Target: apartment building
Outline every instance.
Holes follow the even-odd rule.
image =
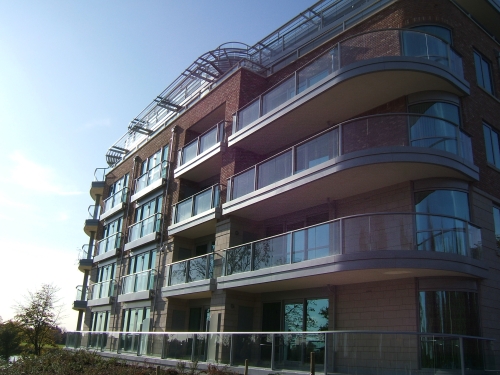
[[[317,371],[355,373],[450,370],[465,371],[496,370],[500,364],[500,4],[499,0],[321,0],[253,46],[230,42],[202,55],[130,122],[125,134],[106,152],[108,168],[98,169],[90,193],[96,205],[83,227],[89,238],[78,267],[85,275],[73,307],[79,314],[77,331],[69,334],[68,346],[97,348],[105,354],[166,364],[178,360],[225,363],[238,367],[248,360],[253,372],[307,370],[312,356]]]

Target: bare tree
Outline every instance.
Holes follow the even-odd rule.
[[[61,300],[56,296],[60,289],[50,284],[43,284],[40,289],[34,292],[28,292],[23,303],[18,303],[15,307],[16,313],[15,320],[19,323],[26,341],[33,349],[35,355],[40,355],[43,347],[46,345],[54,345],[54,337],[53,333],[58,324],[62,307],[57,303]]]

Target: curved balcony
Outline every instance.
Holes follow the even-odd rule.
[[[94,258],[94,262],[98,262],[118,255],[121,248],[123,235],[120,233],[115,233],[111,235],[99,241],[98,240],[96,254]]]
[[[100,220],[103,220],[109,217],[123,209],[125,204],[127,201],[128,192],[128,188],[125,187],[104,200],[103,211],[100,216]]]
[[[107,280],[91,285],[89,288],[89,299],[87,303],[88,307],[102,305],[107,305],[112,303],[115,290],[115,280]]]
[[[88,245],[83,245],[79,252],[78,261],[78,269],[82,272],[88,271],[91,270],[93,262],[92,256],[88,254]]]
[[[76,297],[73,303],[73,310],[82,311],[80,310],[85,311],[87,307],[87,290],[84,290],[82,285],[80,285],[76,287],[77,293],[76,292]]]
[[[337,123],[393,100],[412,93],[429,90],[438,90],[451,92],[457,95],[463,95],[469,93],[469,86],[463,77],[462,60],[452,48],[440,39],[422,32],[396,29],[378,30],[356,35],[340,42],[333,48],[238,111],[233,122],[233,133],[228,140],[228,145],[241,147],[259,154],[264,154],[311,135],[323,128],[325,123]]]
[[[91,182],[90,195],[94,201],[96,200],[98,195],[101,197],[103,196],[105,184],[105,176],[107,168],[96,168],[94,174],[95,180]]]
[[[121,294],[118,297],[118,302],[127,302],[131,301],[148,299],[152,297],[155,285],[156,276],[156,272],[154,269],[150,269],[125,276],[122,280]]]
[[[131,202],[133,202],[155,190],[164,185],[167,174],[167,169],[169,164],[167,161],[163,161],[136,179],[135,184],[135,189],[134,193],[131,197]]]
[[[162,297],[167,298],[173,296],[185,295],[190,295],[189,298],[199,298],[210,297],[210,292],[215,290],[214,267],[214,254],[212,253],[173,263],[167,265],[167,281],[166,285],[162,290]]]
[[[303,229],[227,249],[220,253],[224,264],[223,274],[217,280],[217,289],[234,288],[248,292],[299,289],[305,284],[311,287],[359,282],[367,282],[407,277],[452,276],[486,277],[487,267],[481,260],[481,238],[480,229],[472,224],[454,217],[409,213],[378,213],[340,218]]]
[[[191,238],[199,237],[213,233],[215,233],[215,228],[216,220],[221,217],[220,200],[220,185],[216,184],[196,194],[177,203],[173,207],[173,224],[167,228],[170,235],[180,235],[184,237]]]
[[[157,236],[161,229],[161,222],[162,216],[160,213],[156,213],[136,223],[129,227],[128,238],[128,243],[125,244],[125,251],[147,243],[156,240]]]
[[[99,218],[99,212],[100,206],[98,205],[90,205],[88,208],[88,218],[85,220],[83,229],[85,233],[90,237],[92,232],[93,233],[97,232],[99,221],[98,216]]]
[[[411,180],[436,177],[444,177],[478,180],[478,168],[473,165],[470,137],[455,124],[445,119],[417,114],[397,113],[375,115],[350,120],[330,128],[228,179],[227,198],[223,208],[225,214],[234,213],[252,220],[262,220],[276,216],[276,211],[284,214],[324,203],[328,199],[339,199]]]
[[[216,125],[205,132],[179,150],[179,157],[178,155],[179,164],[174,173],[174,178],[184,178],[192,181],[199,182],[220,173],[221,155],[221,147],[224,136],[224,131],[225,121],[221,121]]]

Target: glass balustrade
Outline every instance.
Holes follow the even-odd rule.
[[[97,255],[100,255],[112,250],[117,249],[121,247],[122,236],[123,237],[122,233],[115,233],[97,242]]]
[[[414,114],[395,113],[369,116],[346,121],[316,135],[230,178],[228,182],[228,194],[227,201],[233,200],[325,162],[349,153],[377,147],[399,146],[424,147],[451,153],[471,163],[473,162],[471,140],[469,136],[461,130],[458,125],[445,119],[426,115]]]
[[[345,331],[250,332],[242,333],[188,332],[67,332],[66,347],[75,349],[82,348],[120,353],[124,351],[165,359],[226,364],[236,368],[244,366],[246,359],[249,367],[277,371],[309,371],[312,355],[314,359],[314,372],[319,373],[372,374],[395,374],[419,372],[429,373],[443,370],[466,371],[489,371],[498,370],[494,357],[495,341],[487,338],[452,334],[382,331]]]
[[[184,165],[193,160],[197,156],[202,154],[210,148],[216,144],[220,143],[223,139],[224,131],[224,126],[225,122],[222,121],[183,147],[179,152],[179,166]]]
[[[479,228],[465,221],[451,217],[409,213],[382,213],[380,214],[364,215],[342,218],[295,231],[230,248],[220,252],[224,265],[224,275],[230,275],[330,256],[340,254],[350,254],[371,251],[427,251],[447,253],[481,259],[481,237]]]
[[[168,279],[167,285],[171,286],[179,284],[188,283],[201,280],[213,278],[213,265],[214,257],[212,253],[205,255],[174,263],[168,265]]]
[[[154,286],[156,271],[152,269],[144,271],[125,276],[122,281],[122,290],[121,294],[125,294],[148,290],[153,290]]]
[[[112,297],[114,294],[115,285],[115,281],[113,280],[108,280],[94,284],[90,286],[90,295],[92,300],[101,298]]]
[[[109,197],[105,200],[104,201],[104,206],[103,213],[104,213],[122,203],[125,203],[127,198],[128,188],[123,188]]]
[[[137,193],[161,178],[166,178],[166,175],[168,163],[167,161],[163,161],[154,167],[136,179],[135,193]]]
[[[463,79],[463,67],[461,57],[445,42],[441,39],[423,32],[397,29],[377,30],[353,36],[340,42],[331,50],[322,55],[306,66],[295,72],[295,74],[281,82],[237,112],[235,132],[244,128],[256,120],[285,103],[295,96],[346,66],[358,62],[376,58],[404,56],[428,60],[444,66],[457,76]]]
[[[149,234],[160,231],[161,218],[161,214],[157,213],[150,216],[130,226],[129,231],[129,237],[128,241],[131,242],[135,240],[139,239]]]
[[[84,290],[82,285],[78,285],[76,289],[76,296],[75,301],[87,301],[87,290]]]
[[[178,223],[200,214],[220,205],[220,185],[217,184],[175,204],[173,209],[174,215],[174,224]]]

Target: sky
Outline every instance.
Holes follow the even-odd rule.
[[[198,57],[226,42],[236,41],[253,45],[316,2],[311,0],[73,0],[0,0],[0,310],[0,315],[5,321],[15,316],[14,306],[23,301],[28,291],[34,291],[46,282],[60,289],[59,294],[63,308],[61,326],[69,330],[75,330],[78,313],[70,308],[76,296],[76,286],[82,284],[83,274],[77,267],[78,251],[89,239],[82,230],[88,207],[93,204],[89,191],[95,168],[106,167],[105,155],[108,148],[126,132],[128,124]]]

